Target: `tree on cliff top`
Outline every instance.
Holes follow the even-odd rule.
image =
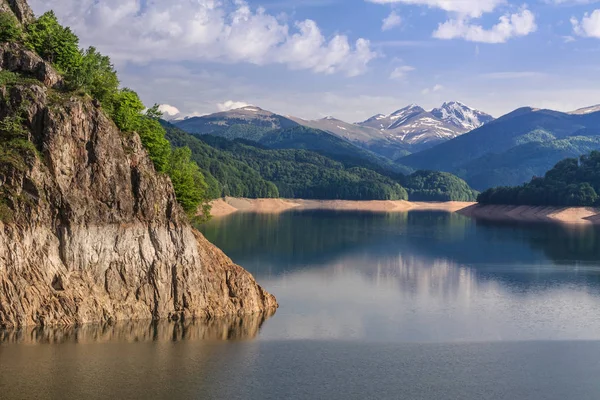
[[[118,77],[110,58],[101,54],[93,46],[84,51],[79,48],[79,38],[68,28],[61,25],[53,12],[49,11],[30,23],[24,34],[13,15],[9,13],[0,13],[0,41],[14,41],[23,40],[26,45],[55,66],[58,71],[64,75],[67,90],[77,90],[85,92],[100,102],[103,109],[122,132],[137,132],[158,173],[166,173],[171,177],[177,199],[189,216],[194,217],[199,209],[203,217],[208,217],[210,208],[208,204],[207,186],[198,166],[191,160],[189,149],[171,149],[171,145],[165,137],[166,132],[159,121],[161,115],[156,106],[145,112],[146,108],[136,93],[127,87],[121,90]]]

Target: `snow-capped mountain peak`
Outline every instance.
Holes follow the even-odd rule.
[[[396,111],[389,116],[390,123],[387,129],[395,129],[401,126],[417,116],[421,114],[426,112],[423,108],[415,104],[412,104],[408,106]]]
[[[491,122],[494,118],[490,115],[475,109],[469,107],[462,103],[455,101],[450,102],[446,102],[439,108],[433,109],[431,112],[434,116],[445,122],[453,125],[465,131],[471,131],[487,123]]]

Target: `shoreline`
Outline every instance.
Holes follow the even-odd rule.
[[[600,225],[600,209],[589,207],[563,207],[541,206],[488,205],[483,205],[475,204],[458,211],[459,214],[476,219],[491,221],[537,222],[556,223],[572,225]]]
[[[362,211],[396,213],[412,211],[443,211],[451,213],[457,213],[471,218],[490,221],[537,222],[559,223],[573,225],[600,225],[600,210],[589,207],[561,207],[527,206],[482,205],[472,202],[417,202],[384,200],[378,201],[317,200],[291,199],[252,199],[227,197],[213,201],[211,213],[212,218],[218,218],[241,212],[268,214],[277,214],[292,210]]]
[[[361,201],[337,200],[315,200],[293,199],[252,199],[227,197],[213,201],[211,215],[216,218],[239,212],[246,212],[268,214],[277,214],[292,210],[316,210],[351,211],[390,212],[390,213],[420,210],[432,210],[454,212],[476,204],[469,202],[442,202],[436,203],[385,200]]]

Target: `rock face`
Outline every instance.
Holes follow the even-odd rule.
[[[14,14],[21,23],[26,24],[34,19],[34,13],[25,0],[0,0],[0,12],[13,12]]]
[[[18,114],[36,150],[34,155],[25,157],[22,164],[6,162],[0,157],[0,198],[5,207],[0,228],[0,327],[66,325],[148,319],[193,320],[224,316],[269,313],[277,308],[276,300],[256,283],[251,275],[233,262],[191,227],[176,201],[173,189],[168,177],[157,174],[137,135],[121,133],[90,98],[63,93],[56,89],[60,76],[36,55],[18,45],[3,44],[0,48],[0,73],[6,69],[40,79],[36,84],[30,78],[0,88],[0,121]]]

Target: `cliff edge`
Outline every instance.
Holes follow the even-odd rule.
[[[239,267],[191,227],[176,200],[169,177],[157,173],[138,136],[121,132],[90,97],[61,91],[61,76],[36,54],[19,44],[1,43],[0,51],[0,327],[68,325],[126,320],[161,319],[186,320],[273,312],[278,307],[275,298],[260,287],[249,273]],[[23,0],[0,0],[0,12],[12,10],[22,24],[34,15]]]

